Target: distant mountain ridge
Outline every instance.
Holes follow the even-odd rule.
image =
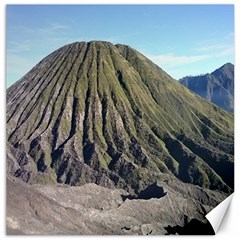
[[[230,63],[227,63],[222,66],[211,73],[197,76],[187,76],[179,80],[180,83],[199,95],[217,105],[230,113],[234,113],[234,65]]]

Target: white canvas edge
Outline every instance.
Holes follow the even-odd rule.
[[[5,228],[5,202],[6,190],[5,188],[6,184],[5,179],[5,155],[4,157],[5,149],[5,118],[3,117],[5,114],[5,90],[6,88],[4,78],[5,80],[5,58],[3,54],[0,60],[1,73],[0,90],[0,115],[2,116],[0,119],[0,129],[2,134],[0,136],[0,149],[2,154],[1,169],[1,177],[0,186],[2,190],[2,195],[0,203],[0,212],[2,213],[0,219],[0,239],[7,239]],[[213,238],[224,240],[227,238],[235,239],[239,239],[238,222],[240,210],[238,202],[240,195],[239,183],[234,190],[238,190],[234,194],[236,196],[231,205],[232,205],[229,210],[231,217],[229,216],[228,222],[225,222],[226,225],[224,231],[221,231],[221,235],[217,235]],[[0,9],[1,15],[0,28],[1,36],[5,36],[6,21],[5,17],[5,4],[38,4],[47,4],[52,3],[59,4],[76,3],[74,4],[86,3],[87,0],[71,0],[67,2],[66,0],[43,0],[41,1],[37,0],[33,2],[32,0],[2,0],[0,3]],[[190,0],[169,0],[167,3],[178,4],[235,4],[235,26],[238,26],[240,22],[240,6],[239,1],[229,0],[197,0],[194,2]],[[239,45],[240,34],[239,33],[238,27],[235,27],[235,65],[239,66],[240,61],[238,53]],[[235,151],[235,158],[240,155],[239,141],[240,139],[240,128],[235,124],[235,142],[236,146]],[[67,239],[71,239],[71,236],[27,236],[28,239],[57,239],[62,238]],[[239,108],[239,95],[235,93],[235,123],[240,119]],[[6,46],[5,37],[1,37],[0,40],[0,49],[2,53],[4,53]],[[214,214],[212,213],[220,204],[205,216],[210,216],[208,220],[212,225],[212,219],[214,223]],[[87,3],[112,3],[108,0],[90,0]],[[84,239],[96,239],[96,236],[75,236]],[[153,0],[149,2],[152,3],[163,4],[167,1],[161,0]],[[235,79],[237,79],[240,74],[239,68],[236,67],[235,72]],[[239,89],[240,83],[235,80],[235,92]],[[145,239],[145,236],[137,236],[137,238],[133,236],[132,239]],[[239,169],[239,162],[235,161],[235,169]],[[125,0],[118,0],[117,3],[129,3]],[[144,1],[138,1],[132,0],[131,3],[143,3]],[[240,175],[235,175],[235,180],[237,183]],[[119,239],[124,239],[127,237],[117,236],[113,236]],[[189,239],[189,236],[181,236],[181,239]],[[198,239],[206,239],[206,236],[198,236]],[[226,211],[225,211],[221,219],[219,226],[224,218]],[[106,236],[99,236],[98,239],[106,239]],[[16,236],[12,236],[11,239],[20,239]],[[230,200],[226,210],[231,202]],[[220,213],[223,212],[220,208]],[[220,232],[219,228],[216,229]],[[153,239],[154,237],[148,236]],[[220,226],[222,230],[223,226]]]
[[[213,209],[205,216],[208,220],[210,224],[211,224],[213,229],[215,233],[216,234],[221,224],[222,220],[223,220],[228,208],[232,200],[234,193],[233,193],[223,201]]]

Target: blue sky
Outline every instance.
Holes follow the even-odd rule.
[[[172,76],[176,79],[188,75],[196,75],[213,71],[225,63],[230,62],[234,63],[234,9],[233,5],[7,5],[7,25],[6,30],[7,36],[7,86],[9,86],[19,79],[25,74],[44,57],[53,51],[62,46],[69,43],[79,41],[102,40],[109,41],[115,44],[120,43],[129,45],[141,52],[152,60]]]

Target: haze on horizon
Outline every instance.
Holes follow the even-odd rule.
[[[53,51],[62,46],[74,42],[79,41],[102,40],[111,42],[115,44],[119,43],[129,45],[142,53],[153,61],[169,74],[176,79],[189,75],[196,75],[211,72],[222,65],[228,62],[234,63],[234,5],[7,5],[7,26],[6,30],[7,36],[7,88],[23,76],[43,58]]]

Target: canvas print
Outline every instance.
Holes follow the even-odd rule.
[[[232,5],[7,5],[6,10],[7,59],[6,102],[6,149],[7,170],[6,229],[8,235],[154,235],[214,234],[213,228],[205,216],[234,191],[234,22]]]

